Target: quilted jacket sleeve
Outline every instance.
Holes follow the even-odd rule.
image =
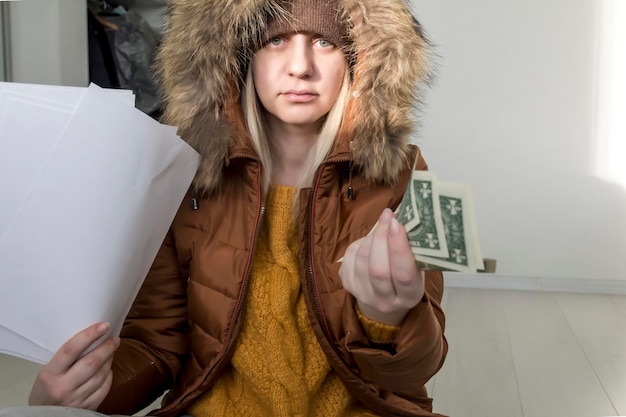
[[[188,350],[186,284],[177,260],[174,238],[170,231],[161,247],[146,279],[126,319],[121,334],[121,344],[115,355],[113,365],[113,385],[111,391],[100,407],[100,411],[107,414],[132,414],[147,406],[166,390],[181,366],[181,360],[186,354]]]
[[[367,380],[383,390],[405,397],[410,398],[423,391],[423,385],[442,367],[447,351],[447,342],[444,335],[445,319],[440,304],[443,291],[443,278],[441,272],[429,271],[426,275],[426,287],[424,297],[408,314],[404,320],[394,340],[382,346],[369,340],[355,312],[356,305],[346,306],[344,318],[348,331],[344,341],[346,348],[352,356],[363,379]]]

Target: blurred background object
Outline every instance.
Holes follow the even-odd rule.
[[[136,107],[156,119],[161,115],[161,107],[157,84],[154,78],[153,68],[154,56],[163,34],[164,24],[165,0],[134,0],[118,1],[88,0],[88,11],[89,79],[102,87],[130,89],[137,96]]]

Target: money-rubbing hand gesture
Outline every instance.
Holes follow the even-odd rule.
[[[399,223],[390,209],[385,209],[381,215],[373,233],[352,243],[347,249],[339,272],[344,288],[355,297],[361,313],[372,320],[391,325],[400,325],[409,310],[421,300],[424,294],[424,274],[418,268],[409,244],[404,226]]]

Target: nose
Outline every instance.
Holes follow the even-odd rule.
[[[292,38],[289,44],[290,50],[288,65],[289,75],[300,78],[307,78],[312,76],[314,67],[313,60],[313,53],[312,48],[307,36],[303,34],[295,34]]]

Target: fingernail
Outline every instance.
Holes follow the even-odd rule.
[[[391,221],[390,228],[390,234],[393,236],[400,236],[402,227],[398,220],[394,217]]]
[[[109,329],[110,325],[109,323],[101,323],[97,326],[96,331],[99,333],[103,333],[107,331]]]
[[[380,217],[380,221],[383,222],[388,222],[390,218],[394,217],[393,216],[393,212],[388,208],[385,208],[382,213]]]
[[[121,341],[122,340],[118,337],[115,338],[116,350],[120,347]]]

